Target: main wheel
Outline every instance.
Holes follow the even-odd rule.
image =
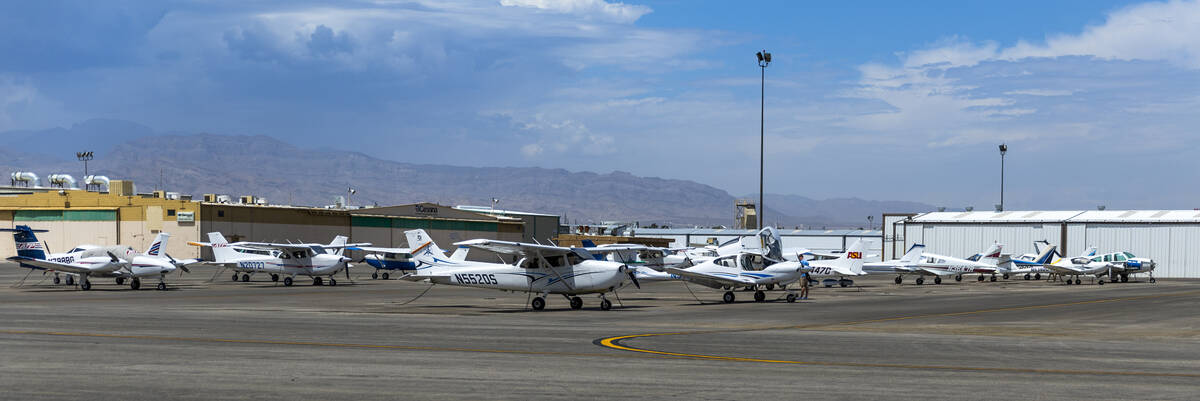
[[[332,286],[336,286],[337,284],[337,280],[331,277],[329,280],[329,285]]]
[[[1041,280],[1041,276],[1040,273],[1036,273],[1034,276],[1034,280]]]
[[[531,304],[532,310],[539,311],[544,309],[546,303],[544,298],[540,297],[536,297],[532,300]]]
[[[848,287],[852,282],[852,281],[844,279],[840,280],[839,281],[839,286],[845,288],[843,287]]]
[[[53,279],[53,283],[56,285],[60,284],[61,281],[59,277],[57,276],[56,275]]]
[[[765,301],[765,292],[761,291],[756,291],[754,294],[754,300],[757,302],[761,302]]]
[[[728,291],[724,293],[723,298],[724,303],[733,303],[735,299],[735,295],[732,291]]]
[[[1101,278],[1097,280],[1097,284],[1099,285],[1103,285],[1105,282],[1106,281],[1102,278]]]
[[[1007,273],[1005,273],[1001,276],[1006,280],[1010,278],[1010,275]]]
[[[236,273],[235,272],[232,276],[232,281],[236,281],[235,282],[239,280],[239,275]]]
[[[612,305],[611,301],[610,301],[606,299],[602,299],[600,306],[601,310],[602,310],[606,311],[611,309]]]
[[[323,281],[321,277],[315,277],[314,276],[312,285],[317,286],[322,285]]]
[[[897,276],[894,280],[895,284],[901,284],[903,280],[902,277],[903,276]]]
[[[1031,279],[1031,275],[1027,273],[1024,276],[1024,280],[1026,280],[1027,281]]]
[[[919,285],[923,285],[924,283],[924,278],[922,277],[918,277],[916,280],[916,284]]]
[[[379,275],[376,271],[375,273],[372,273],[371,278],[374,279],[378,279]]]
[[[1081,283],[1081,280],[1078,278],[1075,279],[1075,284],[1078,285],[1082,284]]]
[[[271,280],[274,282],[278,282],[280,278],[278,274],[271,274]]]
[[[126,280],[122,277],[119,277],[115,279],[117,285],[123,285],[125,281]]]
[[[570,305],[571,309],[573,309],[577,310],[582,308],[583,304],[583,302],[581,298],[577,296],[570,298]]]
[[[163,282],[161,282],[157,284],[156,289],[162,291],[167,289],[166,284]]]
[[[775,286],[774,284],[770,284],[766,285],[766,291],[770,291],[774,290]]]
[[[961,282],[963,278],[964,277],[960,274],[955,276],[955,281]]]
[[[941,277],[935,277],[934,279],[934,283],[937,284],[941,284],[942,282],[942,281]]]
[[[85,279],[86,280],[81,280],[81,284],[80,285],[82,290],[90,290],[91,286],[91,285],[90,281]]]
[[[1072,283],[1073,282],[1069,279],[1068,279],[1066,280],[1065,281],[1065,285],[1071,285]]]
[[[243,282],[249,282],[250,280],[250,276],[248,273],[242,275],[241,280]]]
[[[997,280],[997,276],[993,275],[991,276],[990,277],[990,282],[996,282]]]
[[[381,276],[383,280],[388,280],[389,278],[389,273],[385,272]]]
[[[293,278],[291,277],[284,277],[283,280],[285,286],[292,286],[293,284]]]
[[[796,301],[797,297],[797,295],[793,293],[789,293],[786,297],[786,301],[789,303],[793,303]]]
[[[1128,279],[1129,277],[1127,273],[1125,274],[1121,274],[1120,277],[1120,281],[1123,283],[1128,282]]]
[[[140,279],[136,278],[133,278],[130,283],[130,285],[131,289],[136,290],[140,288]]]
[[[74,285],[75,283],[74,277],[69,275],[68,275],[65,280],[67,285]]]
[[[981,275],[977,277],[977,281],[981,282],[985,280],[984,276]]]

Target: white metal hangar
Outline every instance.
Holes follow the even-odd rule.
[[[884,222],[884,257],[900,256],[911,244],[922,243],[931,252],[955,256],[969,256],[982,251],[995,241],[1005,245],[1004,252],[1016,255],[1034,252],[1034,241],[1046,240],[1059,247],[1062,255],[1073,256],[1094,245],[1102,253],[1123,251],[1154,259],[1157,264],[1155,277],[1200,278],[1200,210],[1097,210],[1093,211],[1077,211],[931,212]]]
[[[880,255],[880,231],[876,230],[795,230],[782,228],[777,230],[781,238],[783,248],[805,248],[815,251],[829,252],[834,251],[843,251],[857,239],[867,240],[867,255]],[[717,245],[737,238],[755,235],[759,230],[694,228],[630,228],[623,232],[623,236],[667,238],[672,240],[671,247],[681,247],[695,245]],[[878,260],[878,256],[865,258],[869,261]]]

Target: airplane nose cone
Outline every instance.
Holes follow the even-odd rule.
[[[352,259],[344,256],[339,259],[340,262],[348,262],[352,261]]]

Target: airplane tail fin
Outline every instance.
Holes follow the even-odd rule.
[[[865,241],[859,239],[854,242],[841,257],[832,261],[839,268],[857,275],[865,274],[863,268],[864,262],[863,258],[866,245]]]
[[[47,257],[44,245],[38,240],[35,233],[40,232],[48,232],[48,230],[35,230],[26,225],[18,225],[13,229],[0,229],[0,231],[11,231],[13,234],[17,256],[28,257],[34,259],[44,260]]]
[[[920,244],[914,244],[900,259],[901,262],[910,263],[915,263],[920,260],[924,249],[926,245]]]
[[[222,263],[233,261],[237,258],[237,252],[228,243],[225,237],[219,232],[212,232],[208,234],[210,243],[214,256],[215,262]]]
[[[422,228],[415,230],[405,231],[406,238],[410,249],[414,259],[425,264],[431,265],[435,265],[445,264],[446,260],[437,258],[446,258],[445,253]]]
[[[453,253],[450,257],[450,260],[455,261],[462,261],[466,260],[467,255],[471,248],[467,246],[459,246]]]
[[[1098,250],[1099,249],[1095,246],[1091,246],[1080,255],[1080,257],[1091,257],[1095,256]]]
[[[1051,245],[1047,244],[1041,251],[1035,260],[1034,263],[1043,265],[1050,264],[1051,260],[1056,253],[1057,255],[1057,249],[1055,245]]]
[[[597,246],[592,240],[588,239],[583,239],[581,242],[582,247],[589,248],[595,247]]]
[[[165,232],[159,232],[145,253],[147,255],[161,258],[165,258],[164,254],[170,235]]]
[[[1000,259],[1001,255],[1004,245],[997,242],[995,242],[985,251],[979,254],[980,258],[976,261],[981,261],[996,260]]]
[[[333,251],[333,255],[341,256],[344,254],[345,248],[343,247],[347,244],[348,237],[340,235],[337,235],[330,244],[331,247],[336,247]]]

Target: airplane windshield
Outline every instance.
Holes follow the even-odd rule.
[[[1115,261],[1121,262],[1119,261],[1125,261],[1126,259],[1125,255],[1121,253],[1119,253],[1115,255]]]
[[[321,247],[317,246],[313,246],[309,248],[313,251],[313,254],[321,254],[326,253],[325,249]]]
[[[1128,258],[1135,258],[1135,257],[1132,253],[1128,252],[1123,252],[1124,255]]]

